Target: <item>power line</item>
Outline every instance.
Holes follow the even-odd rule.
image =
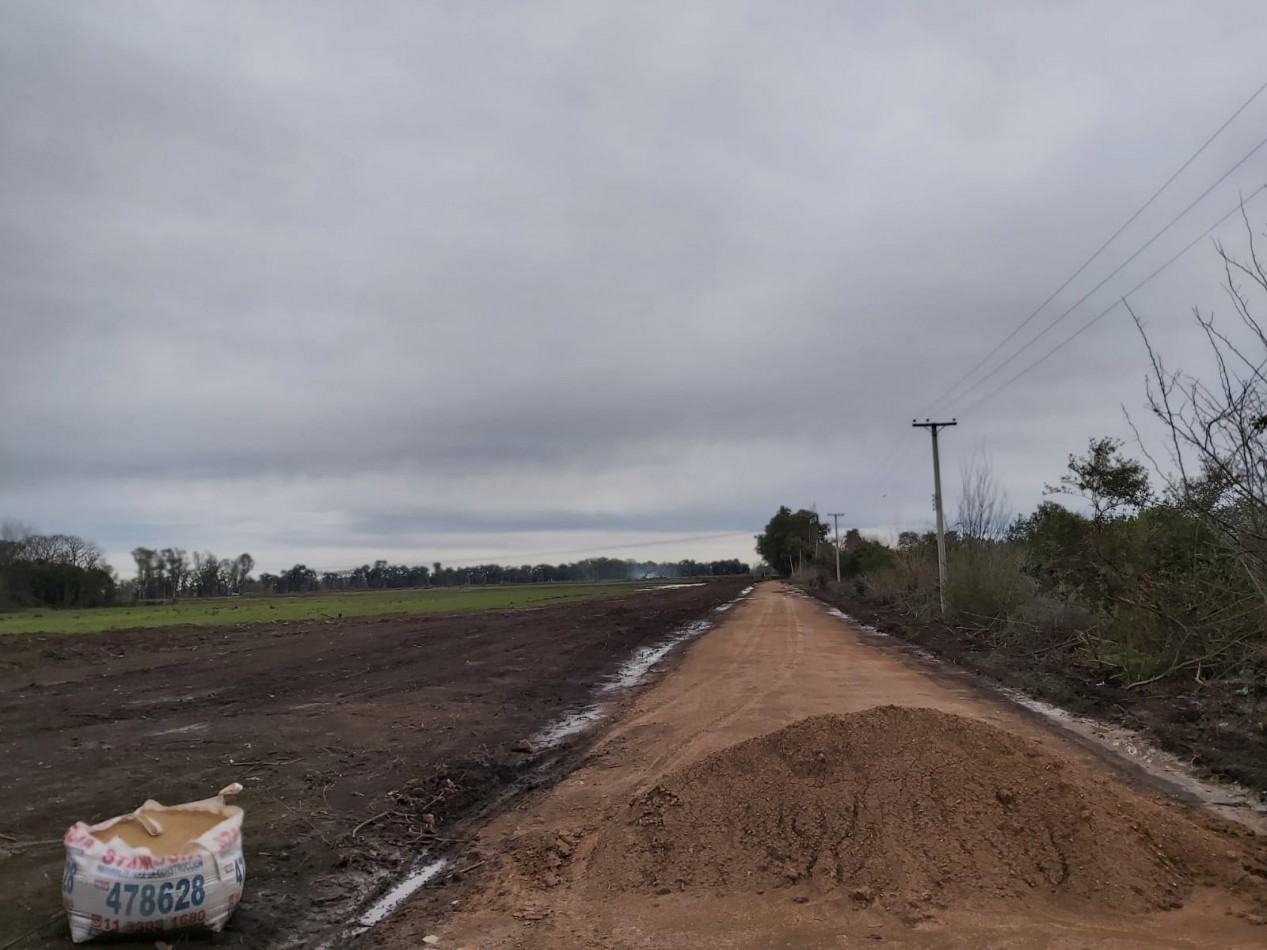
[[[1118,300],[1102,311],[1057,345],[998,387],[971,405],[965,412],[970,412],[1018,380],[1065,347],[1115,309],[1121,303],[1156,277],[1210,234],[1230,217],[1260,194],[1267,189],[1267,185],[1263,185],[1224,215],[1204,232],[1128,291]]]
[[[1028,325],[1074,280],[1114,242],[1209,146],[1267,87],[1267,82],[1263,83],[1233,113],[1104,243],[1047,297],[1039,306],[969,370],[929,405],[929,409],[943,401],[971,377],[1021,331]]]
[[[1040,305],[970,369],[927,406],[929,410],[952,394],[1035,319],[1043,310],[1153,204],[1156,200],[1267,88],[1265,81],[1254,91],[1112,235],[1044,300]],[[1023,347],[957,398],[962,399],[1022,353],[1109,280],[1128,265],[1263,146],[1264,140],[1212,185],[1194,202],[1104,280]],[[891,444],[878,468],[884,474],[869,481],[866,486],[867,493],[887,481],[911,449],[911,442],[898,439]],[[1049,353],[1009,381],[972,405],[969,412],[1053,354]],[[1130,292],[1131,294],[1193,246],[1189,245]],[[1075,337],[1114,308],[1110,307],[1077,332]],[[1071,341],[1072,337],[1060,345],[1059,349]],[[1211,227],[1197,242],[1210,233]],[[1226,215],[1214,227],[1226,220]]]
[[[894,471],[899,467],[911,450],[914,441],[908,439],[904,440],[898,438],[893,444],[877,468],[884,473],[865,486],[869,489],[878,487],[883,483],[888,481]]]
[[[1016,382],[1071,343],[1110,313],[1124,300],[1140,290],[1223,224],[1234,214],[1250,203],[1267,189],[1267,185],[1262,185],[1243,199],[1202,233],[1125,293],[1121,299],[1115,301],[1061,342],[1013,376],[963,410],[964,414],[971,412]],[[889,479],[909,450],[911,444],[907,442],[891,463],[886,463],[879,466],[885,473],[873,484],[878,484]],[[886,457],[893,457],[894,453],[890,451]]]
[[[976,381],[957,397],[956,401],[964,398],[994,376],[1028,349],[1137,258],[1184,217],[1217,187],[1267,144],[1266,136],[1234,165],[1117,267],[1067,309],[1047,324],[1043,329],[987,374]]]

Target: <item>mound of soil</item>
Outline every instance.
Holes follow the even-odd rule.
[[[820,892],[836,890],[858,902],[907,913],[913,909],[1043,899],[1135,912],[1178,907],[1193,885],[1220,882],[1262,892],[1267,866],[1252,833],[1149,799],[1082,764],[1053,756],[1036,744],[984,723],[931,710],[888,706],[853,714],[813,717],[721,751],[667,777],[631,804],[630,820],[603,833],[591,859],[591,880],[609,880],[619,889],[717,889],[747,893],[798,884]]]

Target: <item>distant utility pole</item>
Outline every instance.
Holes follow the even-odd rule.
[[[840,548],[840,540],[838,519],[846,514],[842,512],[827,514],[833,518],[835,529],[835,544],[836,576],[838,586],[841,581]]]
[[[938,433],[941,428],[958,425],[956,419],[946,422],[933,422],[927,419],[923,423],[913,420],[913,427],[928,428],[931,434],[934,477],[934,501],[936,517],[939,581],[939,596],[941,613],[944,617],[946,613],[947,560],[944,533],[944,521],[939,458]]]
[[[817,529],[820,522],[816,506],[816,502],[811,502],[811,508],[814,518],[813,542],[814,546],[814,558],[816,562],[819,556],[821,540],[820,534]]]

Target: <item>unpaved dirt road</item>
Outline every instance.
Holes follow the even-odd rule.
[[[690,646],[674,670],[634,700],[594,746],[585,764],[555,787],[535,794],[486,826],[468,857],[483,864],[466,883],[428,890],[360,943],[387,950],[421,947],[423,935],[436,934],[441,948],[498,948],[502,950],[659,947],[742,948],[810,947],[991,948],[1262,948],[1267,942],[1261,908],[1223,887],[1195,887],[1178,910],[1136,915],[1049,900],[1020,905],[945,906],[911,921],[834,889],[791,886],[749,892],[619,888],[597,877],[596,852],[612,826],[630,821],[631,802],[655,789],[665,775],[730,746],[817,714],[855,712],[882,705],[925,707],[980,720],[1035,742],[1046,753],[1095,768],[1097,782],[1133,782],[1171,816],[1187,822],[1186,806],[1167,800],[1086,746],[1056,733],[1051,725],[955,676],[935,676],[927,665],[829,615],[823,606],[778,583],[766,583],[730,614],[728,620]],[[1263,842],[1252,838],[1243,846],[1261,852]]]

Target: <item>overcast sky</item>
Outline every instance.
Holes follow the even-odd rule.
[[[947,498],[953,508],[961,460],[986,451],[1018,510],[1031,507],[1091,435],[1130,435],[1122,411],[1142,412],[1145,362],[1138,336],[1121,309],[979,408],[963,410],[1098,313],[1267,180],[1267,147],[1253,156],[1166,234],[1022,356],[962,400],[934,401],[1053,291],[1265,80],[1263,2],[650,2],[27,2],[5,2],[0,64],[0,516],[97,540],[125,574],[135,545],[252,553],[265,571],[296,563],[336,570],[380,556],[414,562],[570,560],[587,554],[753,558],[751,539],[780,503],[846,512],[846,524],[884,531],[930,523],[928,435],[910,427],[912,416],[960,414],[943,443]],[[1266,92],[981,374],[1092,288],[1267,135]],[[1216,259],[1205,241],[1132,298],[1162,350],[1180,364],[1198,361],[1190,307],[1226,311]],[[1237,246],[1245,229],[1235,219],[1215,233]],[[1267,224],[1267,195],[1260,195],[1249,217]]]

